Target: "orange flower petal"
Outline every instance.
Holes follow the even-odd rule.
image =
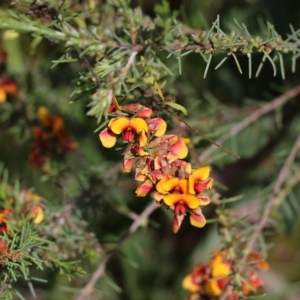
[[[174,178],[170,178],[170,179],[161,184],[161,188],[162,187],[164,191],[168,192],[175,189],[178,186],[179,182],[179,178],[175,177]]]
[[[59,133],[63,128],[64,127],[64,123],[62,118],[58,116],[53,116],[52,121],[52,128],[55,133]]]
[[[31,218],[34,218],[34,224],[40,224],[44,219],[44,213],[43,209],[39,206],[35,206],[31,212],[30,215]]]
[[[162,119],[160,118],[155,118],[148,121],[148,126],[150,131],[153,132],[154,132],[154,136],[159,137],[163,136],[166,130],[167,126],[166,122]]]
[[[142,182],[146,180],[148,178],[143,174],[142,174],[141,170],[136,169],[135,179],[136,181],[140,181]]]
[[[100,132],[99,137],[101,142],[104,147],[109,148],[113,147],[116,143],[117,137],[116,139],[116,135],[109,129],[107,128]]]
[[[44,106],[40,106],[42,107],[39,107],[37,111],[38,119],[46,126],[50,126],[51,122],[49,117],[49,113],[47,108]]]
[[[200,203],[199,199],[193,195],[187,194],[169,194],[165,196],[163,200],[166,205],[169,206],[173,205],[177,203],[183,203],[187,206],[192,209],[197,209],[195,208],[199,207]]]
[[[193,171],[192,174],[193,177],[197,180],[203,180],[207,179],[210,173],[210,167],[208,166],[204,167],[202,167]]]
[[[190,194],[196,194],[195,189],[194,191],[195,179],[192,175],[189,175],[188,182],[188,189]]]
[[[180,179],[178,185],[180,189],[180,191],[184,194],[186,194],[188,189],[188,180],[186,179]]]
[[[144,129],[140,132],[139,139],[139,146],[142,147],[146,146],[148,141],[148,138],[146,133]],[[145,152],[147,156],[147,154],[149,153]]]
[[[200,291],[201,290],[201,286],[195,283],[194,284],[193,277],[192,275],[188,275],[183,279],[182,283],[182,287],[187,290],[188,290],[192,293],[196,293]]]
[[[148,126],[145,120],[141,118],[132,118],[134,119],[130,119],[129,126],[137,133],[139,133],[144,130],[146,132],[148,132]]]
[[[6,101],[7,97],[7,95],[5,91],[0,87],[0,103],[2,103]]]
[[[210,198],[206,196],[202,195],[197,195],[197,197],[200,201],[200,205],[203,206],[205,206],[209,204],[210,202]]]
[[[109,123],[108,122],[108,126],[113,133],[118,134],[122,133],[124,131],[129,127],[130,121],[131,120],[126,117],[119,117],[111,119]]]
[[[123,172],[128,173],[131,171],[134,161],[133,157],[132,159],[127,159],[125,160],[124,158],[123,165]]]
[[[139,197],[143,197],[147,195],[152,189],[153,188],[153,184],[151,180],[148,179],[142,183],[136,190],[136,192],[135,190],[137,196]]]
[[[206,220],[203,214],[201,208],[197,208],[196,210],[191,211],[190,217],[190,221],[191,225],[197,227],[201,228],[205,226],[206,222]]]
[[[205,283],[205,291],[206,291],[208,295],[215,297],[216,296],[220,296],[222,293],[223,292],[218,285],[218,281],[216,280],[210,280]]]
[[[153,197],[158,203],[159,201],[160,203],[161,199],[162,201],[165,195],[160,193],[156,191],[153,193]]]
[[[8,95],[9,94],[14,94],[16,93],[18,88],[16,82],[12,79],[7,79],[2,86],[2,87]]]
[[[172,153],[175,154],[178,159],[182,159],[186,157],[188,153],[188,149],[186,145],[183,140],[184,139],[180,139],[174,143],[170,148]]]
[[[163,188],[163,184],[168,181],[171,177],[167,175],[165,175],[156,185],[156,190],[160,193],[165,195],[168,191],[167,191]]]
[[[180,228],[182,223],[185,216],[186,215],[180,214],[174,214],[174,216],[172,228],[173,233],[177,233]]]

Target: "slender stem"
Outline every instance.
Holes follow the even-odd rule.
[[[284,104],[295,97],[300,94],[300,85],[298,85],[287,92],[276,98],[259,108],[232,128],[218,139],[214,142],[219,145],[224,143],[227,139],[236,135],[252,123],[257,120],[262,116],[270,112],[279,106]],[[202,161],[209,157],[216,149],[215,145],[212,145],[208,148],[199,156],[199,160]]]
[[[120,249],[127,238],[131,236],[141,225],[146,218],[150,216],[153,211],[158,208],[158,205],[153,200],[144,210],[134,221],[129,228],[127,232],[118,242],[113,250],[109,253],[98,267],[92,276],[90,280],[80,292],[76,299],[77,300],[85,300],[92,290],[97,281],[102,277],[105,271],[107,265],[117,253]]]
[[[289,170],[292,163],[295,159],[298,151],[300,147],[300,134],[295,143],[278,176],[271,194],[270,195],[267,204],[264,209],[262,216],[254,232],[248,242],[246,246],[246,251],[244,255],[241,260],[241,264],[246,262],[249,254],[254,248],[256,242],[260,234],[264,228],[267,222],[273,206],[275,204],[277,197],[286,178]]]

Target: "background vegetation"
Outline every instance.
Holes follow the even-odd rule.
[[[123,174],[121,170],[122,152],[103,148],[98,138],[100,127],[107,116],[107,92],[112,91],[120,99],[130,102],[142,99],[146,104],[150,85],[145,78],[150,74],[160,82],[165,95],[175,95],[177,102],[187,109],[188,115],[179,114],[187,123],[241,157],[239,159],[214,146],[196,132],[190,130],[167,113],[158,111],[169,121],[170,132],[180,132],[191,139],[190,160],[195,164],[211,164],[215,191],[224,199],[231,199],[230,208],[237,218],[247,215],[248,226],[257,224],[282,167],[289,154],[300,131],[299,73],[300,17],[300,1],[275,1],[196,0],[168,2],[150,1],[134,1],[127,7],[124,1],[38,1],[34,3],[3,0],[0,5],[1,48],[7,52],[6,69],[1,71],[15,80],[19,90],[0,105],[0,159],[3,163],[2,182],[5,200],[10,188],[17,193],[27,188],[44,198],[45,221],[29,230],[38,230],[38,236],[54,242],[53,251],[44,256],[43,270],[33,265],[28,267],[29,278],[22,276],[12,285],[25,299],[76,299],[99,265],[109,257],[104,273],[93,288],[90,299],[184,299],[188,294],[181,286],[181,282],[197,262],[206,262],[210,252],[219,245],[218,227],[215,223],[207,224],[203,229],[195,228],[185,221],[177,235],[171,232],[172,214],[164,209],[156,210],[139,224],[132,236],[126,236],[119,252],[110,257],[111,253],[137,216],[153,201],[151,197],[139,198],[135,196],[136,183],[132,175]],[[299,167],[299,150],[273,207],[272,217],[265,231],[267,243],[263,243],[272,269],[264,275],[266,299],[298,299],[300,294],[299,214],[300,210]],[[29,157],[34,139],[31,126],[39,125],[37,111],[40,106],[46,106],[51,116],[58,115],[63,118],[69,142],[77,142],[77,147],[69,151],[56,145],[48,154],[46,164],[38,168],[29,167]],[[234,30],[236,38],[222,45],[218,44],[218,34],[229,36]],[[196,39],[213,30],[205,46],[199,46]],[[215,206],[211,205],[204,210],[208,220],[215,217]],[[259,36],[261,47],[249,48]],[[139,65],[132,62],[136,57],[144,56]],[[225,57],[229,57],[218,69],[214,70]],[[217,140],[228,135],[227,141]],[[4,288],[0,291],[5,294],[9,289]],[[250,44],[242,44],[245,38]],[[138,40],[132,41],[136,33]]]

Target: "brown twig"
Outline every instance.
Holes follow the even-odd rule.
[[[171,110],[167,108],[164,109],[168,112],[183,123],[186,127],[195,132],[199,135],[203,137],[203,138],[207,140],[215,146],[221,149],[230,155],[233,156],[238,159],[240,158],[239,156],[233,153],[224,147],[216,141],[215,141],[211,139],[207,136],[187,123],[186,121],[181,118],[175,113]],[[200,159],[197,160],[201,161]]]
[[[271,194],[270,195],[260,220],[255,230],[251,236],[245,248],[245,253],[241,259],[238,265],[242,265],[247,262],[248,257],[250,252],[254,249],[256,243],[261,233],[265,227],[268,221],[273,206],[276,202],[277,197],[286,178],[289,170],[292,163],[295,159],[298,151],[300,148],[300,134],[295,143],[278,176]],[[231,286],[232,285],[228,284],[223,294],[220,298],[220,300],[226,300],[230,292]],[[240,271],[241,269],[244,267],[240,267]]]
[[[80,292],[76,299],[77,300],[83,300],[87,299],[87,297],[91,292],[94,286],[100,277],[102,277],[105,271],[107,265],[117,253],[120,249],[127,238],[133,234],[141,225],[146,218],[150,216],[153,211],[158,208],[158,206],[154,200],[151,204],[147,206],[144,210],[134,221],[129,228],[127,232],[118,242],[112,251],[109,253],[98,267],[92,276],[90,280]]]
[[[258,119],[262,116],[270,112],[275,109],[275,108],[284,104],[291,99],[300,94],[300,85],[297,86],[266,104],[259,108],[232,128],[218,139],[215,142],[220,145],[224,143],[227,139],[236,135],[252,123]],[[200,161],[204,160],[208,157],[217,149],[214,145],[209,146],[199,157]]]
[[[253,250],[255,244],[260,234],[264,228],[267,222],[273,206],[275,204],[277,197],[284,182],[287,176],[290,166],[295,159],[297,154],[297,152],[300,147],[300,134],[295,143],[278,176],[271,194],[270,195],[267,204],[264,209],[262,216],[255,230],[247,244],[246,249],[246,254],[242,257],[241,262],[242,264],[245,263],[251,250]]]

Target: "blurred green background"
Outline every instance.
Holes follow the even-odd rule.
[[[19,179],[22,186],[32,187],[49,201],[50,210],[60,210],[82,194],[85,189],[91,192],[75,214],[86,221],[88,230],[95,233],[102,249],[109,249],[129,227],[132,221],[127,215],[128,211],[140,213],[152,198],[136,198],[134,193],[136,186],[133,176],[114,171],[109,178],[103,179],[104,174],[121,161],[120,151],[102,148],[97,135],[94,131],[97,127],[96,121],[87,115],[89,98],[72,101],[70,96],[82,67],[80,63],[61,64],[51,69],[52,61],[61,57],[63,49],[59,45],[46,40],[40,42],[26,34],[9,38],[2,32],[1,45],[8,53],[7,71],[17,80],[19,87],[18,100],[10,100],[0,105],[0,159],[9,170],[11,180]],[[208,225],[202,229],[193,228],[187,220],[175,236],[171,230],[172,214],[164,209],[159,209],[153,213],[149,221],[125,242],[120,252],[107,267],[106,275],[97,283],[91,299],[124,299],[139,300],[182,299],[189,294],[181,288],[181,280],[191,271],[197,262],[206,262],[212,249],[218,246],[219,239],[216,225]],[[214,55],[207,78],[203,79],[205,64],[199,54],[190,54],[182,59],[182,75],[178,74],[177,62],[169,59],[168,64],[177,75],[170,79],[166,89],[168,93],[175,94],[178,101],[188,109],[188,115],[185,120],[212,138],[217,138],[256,109],[300,82],[299,61],[295,73],[291,73],[291,60],[289,56],[285,56],[286,79],[273,75],[272,66],[266,62],[259,77],[248,79],[248,57],[238,56],[244,74],[239,73],[234,61],[231,57],[217,70],[213,69],[224,56]],[[223,197],[244,196],[234,208],[238,213],[244,209],[247,213],[254,204],[266,201],[282,165],[300,131],[300,101],[298,97],[272,113],[262,118],[225,143],[226,148],[240,155],[241,159],[237,160],[218,149],[209,159],[218,191]],[[296,29],[300,28],[300,2],[296,0],[285,1],[255,0],[198,0],[170,1],[171,8],[179,11],[179,18],[186,26],[194,29],[207,30],[219,14],[223,32],[238,31],[235,20],[246,25],[252,36],[267,36],[267,21],[272,24],[284,39],[290,31],[289,23]],[[300,189],[298,183],[277,208],[276,219],[276,232],[268,237],[271,269],[267,274],[263,274],[266,284],[267,299],[300,299],[300,224],[299,220],[300,204]],[[41,105],[48,107],[51,113],[64,116],[66,130],[79,146],[77,150],[67,155],[62,174],[48,177],[38,171],[28,169],[28,155],[31,138],[30,127],[36,123],[36,108]],[[88,280],[104,253],[78,257],[87,275],[69,282],[55,271],[38,272],[38,276],[45,279],[49,283],[34,283],[38,299],[71,299]],[[199,154],[207,148],[209,143],[193,133],[189,134]],[[141,5],[146,15],[153,16],[154,1],[133,1],[132,6]],[[32,299],[26,283],[20,283],[19,290],[28,299]],[[263,56],[258,54],[253,56],[253,70],[257,69]],[[205,209],[206,217],[211,218],[215,215],[213,206]],[[10,1],[1,1],[0,7],[7,10]],[[78,8],[86,3],[78,0]],[[253,217],[256,223],[259,217],[257,213]],[[25,7],[18,7],[19,11],[26,11]],[[104,6],[110,1],[103,1]]]

